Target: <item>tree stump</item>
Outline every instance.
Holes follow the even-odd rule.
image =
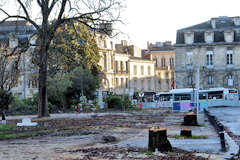
[[[149,131],[149,137],[148,150],[152,152],[154,152],[156,148],[157,148],[159,152],[163,152],[172,151],[172,147],[170,143],[167,138],[167,130],[162,128],[151,128]]]
[[[198,125],[197,120],[197,115],[193,112],[191,112],[184,115],[184,121],[183,125],[196,126]]]
[[[185,129],[186,130],[181,130],[180,135],[186,137],[192,137],[192,133],[191,130]]]

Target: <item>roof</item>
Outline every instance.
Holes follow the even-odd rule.
[[[235,25],[234,22],[234,18],[240,18],[238,17],[224,17],[213,18],[210,20],[191,26],[181,29],[180,28],[177,32],[176,44],[184,44],[184,32],[189,31],[195,32],[194,33],[194,43],[205,43],[204,38],[204,34],[206,30],[212,30],[214,33],[214,42],[225,42],[224,39],[224,31],[227,30],[232,30],[234,33],[234,42],[240,42],[240,25]],[[212,24],[210,23],[214,22],[215,23],[215,27],[213,28]]]
[[[34,26],[30,25],[27,24],[27,21],[6,21],[2,23],[0,23],[0,43],[3,43],[7,45],[9,44],[9,38],[11,34],[15,34],[13,35],[18,39],[20,43],[23,43],[28,42],[28,38],[33,34],[36,33],[36,28],[35,30]]]

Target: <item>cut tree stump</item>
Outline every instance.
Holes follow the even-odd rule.
[[[151,152],[155,152],[156,147],[157,148],[159,152],[163,152],[172,151],[172,147],[170,143],[167,138],[167,130],[162,128],[153,128],[149,129],[149,137],[148,150]]]
[[[186,130],[181,130],[180,133],[181,136],[188,137],[192,137],[192,133],[191,130],[185,129]]]
[[[198,125],[197,120],[197,115],[193,112],[191,112],[184,115],[184,120],[183,125],[196,126]]]

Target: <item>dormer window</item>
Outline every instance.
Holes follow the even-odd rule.
[[[212,43],[214,39],[214,32],[210,30],[208,32],[207,30],[204,34],[204,38],[206,43]]]
[[[190,31],[188,31],[184,33],[184,39],[186,44],[192,44],[194,41],[194,32]]]
[[[234,32],[231,30],[228,30],[224,31],[224,38],[225,42],[233,42],[234,38]]]

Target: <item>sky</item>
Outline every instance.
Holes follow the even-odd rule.
[[[204,22],[209,20],[214,17],[225,16],[233,17],[234,16],[240,16],[240,0],[122,0],[125,1],[126,7],[121,14],[122,19],[125,24],[116,26],[114,27],[123,32],[118,38],[117,42],[123,39],[128,40],[129,44],[132,44],[143,49],[147,49],[147,42],[153,43],[158,41],[163,42],[169,40],[174,44],[176,40],[176,30]],[[15,4],[16,0],[6,0],[10,12],[16,12],[17,8]]]
[[[172,41],[173,45],[176,41],[176,31],[180,29],[207,21],[214,17],[225,16],[233,17],[236,16],[240,16],[240,0],[127,0],[126,3],[127,7],[122,13],[122,18],[126,24],[121,27],[121,31],[125,33],[122,35],[121,39],[127,39],[131,45],[133,44],[143,49],[147,48],[147,43],[148,41],[153,43],[157,41],[161,41],[162,42],[168,40]]]

